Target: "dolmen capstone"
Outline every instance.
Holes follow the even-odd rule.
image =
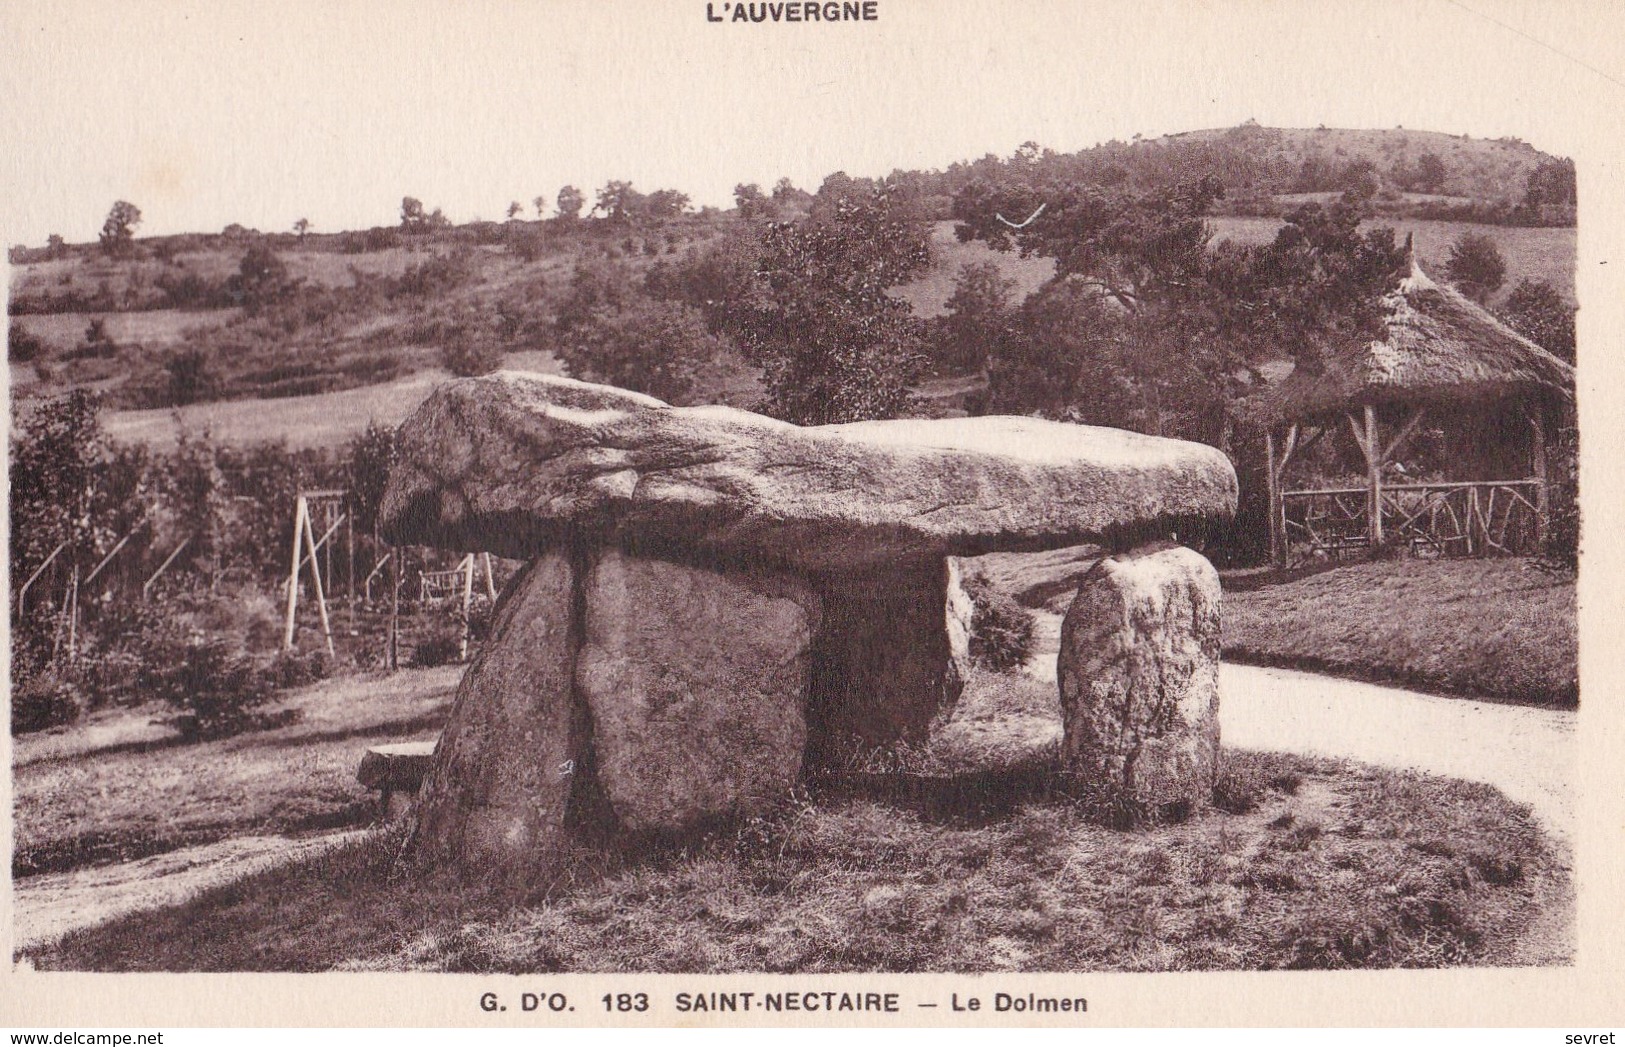
[[[1009,417],[890,421],[801,427],[723,406],[680,408],[622,389],[527,373],[505,372],[445,383],[403,423],[381,517],[390,541],[496,554],[527,562],[500,597],[489,638],[465,674],[412,818],[411,849],[429,861],[525,884],[544,874],[584,811],[632,832],[674,833],[771,807],[789,794],[809,766],[828,766],[897,741],[919,741],[963,689],[971,609],[952,558],[998,551],[1035,551],[1096,541],[1112,554],[1086,579],[1065,625],[1060,666],[1068,769],[1157,804],[1198,800],[1210,788],[1217,751],[1218,584],[1200,555],[1164,540],[1234,513],[1236,477],[1224,454],[1202,445],[1108,429]]]

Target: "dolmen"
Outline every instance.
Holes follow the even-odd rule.
[[[954,557],[1100,543],[1106,556],[1086,578],[1064,624],[1058,676],[1065,718],[1064,769],[1133,804],[1199,804],[1211,789],[1218,749],[1219,581],[1204,557],[1170,540],[1233,514],[1238,490],[1230,461],[1213,447],[1115,430],[1011,417],[886,421],[802,427],[727,407],[674,407],[638,393],[550,376],[505,372],[443,384],[403,424],[381,515],[389,541],[486,552],[526,562],[499,599],[489,638],[465,674],[411,819],[409,848],[426,862],[523,884],[538,882],[586,817],[632,833],[676,834],[772,808],[807,774],[900,741],[919,742],[964,686],[971,603],[959,587]]]

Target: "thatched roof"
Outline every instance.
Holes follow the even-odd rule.
[[[1299,366],[1270,392],[1275,409],[1285,417],[1304,417],[1367,402],[1456,404],[1488,401],[1514,395],[1538,395],[1546,398],[1571,399],[1574,391],[1575,368],[1518,333],[1453,287],[1437,285],[1413,260],[1411,273],[1384,300],[1385,336],[1328,359],[1322,374],[1310,374]]]

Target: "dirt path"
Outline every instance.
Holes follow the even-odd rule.
[[[308,857],[358,837],[366,830],[354,830],[313,837],[247,836],[174,851],[131,862],[30,877],[13,884],[13,951],[51,941],[68,932],[105,923],[120,916],[179,903],[207,889],[220,886],[286,862]]]
[[[1529,804],[1545,828],[1566,845],[1572,845],[1576,824],[1576,713],[1444,697],[1300,672],[1225,663],[1221,669],[1221,725],[1224,743],[1246,748],[1334,756],[1380,766],[1411,769],[1493,785],[1514,800]],[[1044,614],[1039,621],[1040,649],[1027,670],[1042,679],[1054,680],[1060,616]]]

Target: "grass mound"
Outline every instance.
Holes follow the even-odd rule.
[[[1226,581],[1224,612],[1224,656],[1228,660],[1328,672],[1376,682],[1396,682],[1429,690],[1536,705],[1573,706],[1578,702],[1576,597],[1573,577],[1552,574],[1517,559],[1462,559],[1433,561],[1400,560],[1355,564],[1273,584]]]
[[[771,972],[1058,970],[1170,970],[1445,966],[1503,962],[1538,910],[1538,880],[1554,875],[1551,857],[1528,812],[1487,787],[1284,755],[1231,752],[1216,806],[1180,824],[1130,832],[1102,828],[1066,800],[1026,793],[1012,780],[1001,803],[947,809],[908,794],[822,796],[679,847],[625,853],[581,849],[548,888],[522,906],[398,865],[399,831],[382,829],[358,844],[207,892],[186,904],[74,934],[30,955],[40,968],[103,970],[325,970]]]

